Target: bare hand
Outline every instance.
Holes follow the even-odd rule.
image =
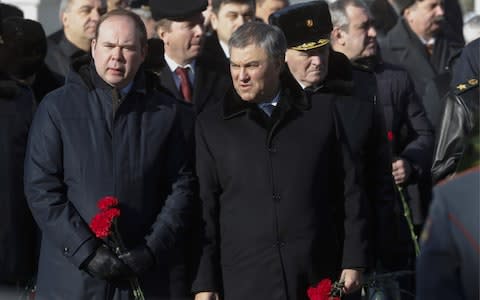
[[[201,292],[196,294],[194,300],[219,300],[219,298],[218,293],[212,292]]]
[[[394,161],[392,164],[392,174],[394,178],[396,184],[402,184],[406,182],[410,176],[411,174],[411,168],[408,162],[402,159],[401,159]]]
[[[350,269],[344,269],[341,274],[340,281],[340,282],[344,282],[343,293],[347,294],[351,293],[357,290],[361,287],[362,280],[362,272],[358,270]]]

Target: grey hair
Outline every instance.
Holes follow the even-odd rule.
[[[369,13],[369,8],[365,2],[361,0],[336,0],[329,5],[330,12],[332,21],[332,25],[341,29],[348,32],[348,28],[350,23],[347,15],[346,8],[349,6],[351,6],[365,9]]]
[[[70,9],[71,2],[74,0],[61,0],[59,8],[59,14],[60,20],[62,15],[62,14]]]
[[[466,44],[470,43],[470,42],[479,37],[480,37],[480,15],[474,15],[470,17],[464,22],[463,28],[463,32]]]
[[[69,11],[71,5],[74,0],[61,0],[59,7],[59,14],[60,22],[62,22],[62,14]],[[106,6],[106,0],[100,0],[101,3]]]
[[[287,46],[286,39],[282,31],[278,27],[269,25],[262,22],[253,21],[255,22],[248,22],[239,27],[232,35],[228,42],[229,52],[233,48],[238,48],[242,49],[252,44],[260,48],[264,49],[268,57],[284,61]]]

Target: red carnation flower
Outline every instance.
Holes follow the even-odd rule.
[[[111,209],[104,210],[95,215],[92,219],[90,223],[90,227],[96,237],[101,238],[105,238],[109,236],[111,232],[111,228],[114,221],[120,214],[120,210],[117,208],[109,208]]]
[[[394,135],[392,131],[388,131],[387,133],[387,137],[390,142],[392,142],[394,138]]]
[[[114,207],[118,206],[119,201],[118,200],[116,197],[112,196],[106,196],[104,197],[98,201],[97,205],[100,210],[103,211],[108,209]]]
[[[338,297],[334,297],[330,296],[332,288],[332,284],[331,280],[327,278],[322,280],[314,287],[309,287],[307,291],[307,294],[310,300],[340,300],[340,298]]]

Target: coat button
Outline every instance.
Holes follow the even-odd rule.
[[[70,248],[66,247],[62,250],[64,250],[64,254],[68,254],[69,253],[69,249]]]
[[[272,153],[276,153],[277,151],[277,149],[273,146],[275,145],[272,145],[268,147],[268,152]]]
[[[274,201],[277,202],[279,202],[281,198],[280,195],[276,194],[272,194],[274,195],[272,196]]]

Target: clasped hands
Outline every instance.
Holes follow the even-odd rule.
[[[96,278],[105,280],[126,279],[143,274],[146,271],[152,267],[155,263],[153,255],[148,247],[143,245],[126,252],[118,256],[114,253],[104,244],[103,244],[86,260],[84,270]]]

